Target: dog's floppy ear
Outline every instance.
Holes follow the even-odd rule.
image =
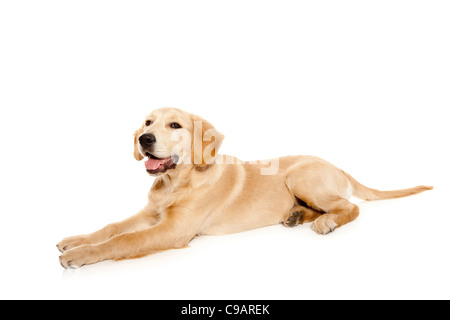
[[[138,140],[139,136],[143,133],[144,125],[142,125],[141,128],[140,128],[134,132],[134,155],[135,159],[139,161],[143,159],[143,157],[139,151]]]
[[[191,114],[191,119],[193,123],[192,146],[192,160],[195,165],[203,165],[212,164],[214,161],[214,159],[218,153],[218,150],[224,138],[222,134],[216,130],[212,124],[200,117],[196,115]]]

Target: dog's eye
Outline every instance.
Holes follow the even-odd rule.
[[[147,126],[148,126],[153,122],[151,120],[147,120],[145,124]]]
[[[173,123],[171,123],[170,126],[171,128],[176,129],[182,128],[181,125],[175,122]]]

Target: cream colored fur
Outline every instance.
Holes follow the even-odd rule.
[[[312,221],[312,229],[319,234],[326,234],[355,219],[359,213],[359,207],[348,201],[351,195],[368,200],[402,197],[431,189],[425,186],[395,191],[381,191],[365,187],[349,175],[326,161],[312,156],[290,156],[277,159],[278,171],[273,175],[261,174],[271,164],[263,163],[245,163],[229,155],[225,158],[216,156],[223,137],[210,123],[199,117],[174,108],[164,108],[153,111],[145,120],[151,119],[153,124],[149,126],[143,125],[136,131],[134,157],[141,161],[145,155],[138,142],[139,135],[150,132],[156,136],[155,152],[157,157],[169,157],[174,150],[179,153],[179,163],[175,168],[157,176],[148,196],[148,204],[137,214],[121,222],[110,224],[100,230],[90,234],[65,238],[57,246],[62,253],[60,257],[61,266],[74,268],[108,259],[116,260],[139,257],[163,250],[184,247],[196,236],[228,234],[281,223],[290,226]],[[191,138],[191,153],[177,146],[180,142],[173,139],[174,130],[168,124],[178,122]],[[202,131],[195,130],[195,123],[201,123]],[[201,144],[194,145],[196,140]]]

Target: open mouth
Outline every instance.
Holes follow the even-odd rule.
[[[153,174],[163,173],[170,169],[174,169],[176,167],[178,160],[178,156],[174,155],[171,156],[166,158],[160,158],[156,157],[148,152],[144,153],[148,158],[149,159],[145,161],[145,166],[148,173]]]

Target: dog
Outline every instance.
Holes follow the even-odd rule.
[[[348,200],[353,196],[366,200],[391,199],[415,194],[434,188],[427,186],[418,186],[413,188],[390,191],[381,191],[364,186],[347,173],[324,160],[311,156],[289,156],[262,162],[244,162],[234,157],[218,155],[218,151],[224,137],[212,124],[198,116],[173,108],[160,108],[149,114],[134,135],[134,157],[139,161],[145,159],[145,170],[155,179],[148,196],[148,203],[140,212],[121,222],[110,224],[98,231],[89,234],[64,238],[56,247],[63,253],[58,257],[63,268],[76,268],[105,260],[117,260],[140,257],[168,249],[186,247],[195,236],[229,234],[281,223],[288,227],[311,222],[312,229],[320,235],[327,234],[357,218],[359,214],[359,207]]]

